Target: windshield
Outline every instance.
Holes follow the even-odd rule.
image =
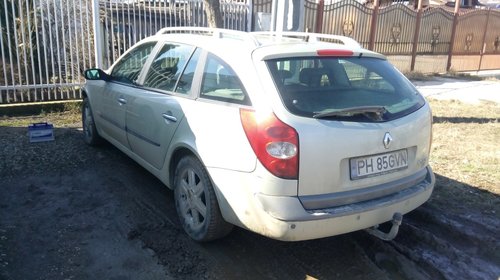
[[[379,122],[395,119],[414,112],[425,104],[423,97],[417,92],[416,88],[385,60],[374,58],[350,57],[346,58],[326,57],[303,57],[299,58],[284,58],[268,60],[267,64],[285,106],[292,113],[300,116],[350,121]]]

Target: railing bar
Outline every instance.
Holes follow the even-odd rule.
[[[151,31],[152,22],[151,11],[151,4],[148,0],[147,7],[148,15],[147,15],[149,18],[149,24],[146,29],[146,33],[145,35],[146,37],[151,35],[152,34]]]
[[[75,37],[74,38],[75,42],[75,46],[76,54],[75,52],[76,60],[76,64],[78,67],[78,80],[80,80],[81,69],[80,60],[80,56],[78,40],[78,33],[77,26],[75,23],[74,29],[74,33]],[[73,17],[76,21],[77,18],[76,13],[76,5],[77,4],[73,5]],[[80,21],[80,25],[81,27],[81,23]]]
[[[168,17],[169,25],[167,26],[172,27],[172,15],[171,17],[172,12],[172,8],[175,10],[175,7],[176,5],[174,1],[173,6],[173,8],[172,6],[172,5],[169,4],[168,7]]]
[[[112,2],[109,2],[109,8],[110,20],[111,38],[111,43],[112,57],[112,61],[114,62],[116,58],[115,44],[114,27],[114,21],[113,6]]]
[[[19,40],[18,42],[17,27],[14,21],[13,23],[14,37],[15,42],[15,46],[17,65],[17,70],[18,74],[19,84],[22,84],[22,78],[20,70],[21,66],[19,56],[20,58],[18,47]],[[12,15],[15,16],[14,4],[11,2],[12,3],[11,7],[12,11]],[[17,96],[14,92],[14,101],[17,101]],[[25,101],[24,100],[22,93],[21,94],[21,101]],[[12,62],[11,60],[11,64],[12,66]],[[13,68],[12,71],[13,72],[14,72]],[[14,81],[13,81],[14,83],[16,82]]]
[[[132,34],[131,25],[131,16],[130,7],[131,6],[127,5],[127,14],[128,20],[127,24],[128,42],[128,48],[130,48],[133,44],[132,37],[131,32]]]
[[[42,10],[41,4],[37,5],[36,4],[37,0],[34,0],[33,3],[34,18],[35,32],[35,37],[37,48],[38,68],[38,72],[39,82],[41,83],[43,79],[42,74],[41,60],[40,49],[42,48],[40,44],[39,35],[38,19],[37,8],[38,7]],[[40,99],[44,100],[43,99],[43,91],[41,91],[40,94]],[[35,81],[36,83],[36,78]]]
[[[134,23],[131,28],[131,29],[133,36],[133,44],[137,43],[137,32],[136,25],[137,27],[136,21],[137,23],[135,0],[132,4],[133,14],[133,23]]]
[[[122,2],[121,7],[121,12],[122,18],[121,16],[121,21],[120,26],[121,24],[121,30],[123,38],[123,50],[125,51],[127,48],[128,50],[126,37],[125,22],[125,17],[124,6],[125,6]]]
[[[143,38],[142,33],[142,19],[141,21],[142,15],[141,10],[141,6],[140,4],[136,4],[138,5],[138,14],[139,30],[139,36],[138,40],[141,40]]]
[[[60,44],[58,43],[60,42],[59,37],[59,24],[57,16],[57,5],[55,1],[55,0],[54,1],[54,9],[53,9],[55,21],[55,34],[56,36],[57,64],[59,78],[58,83],[61,83],[62,79],[61,62]],[[59,96],[61,99],[63,98],[62,91],[59,91]]]
[[[24,21],[24,12],[23,5],[21,0],[19,0],[18,5],[19,3],[19,9],[18,7],[20,17],[20,21],[21,37],[23,53],[24,70],[23,77],[26,81],[27,84],[29,84],[29,77],[27,52],[26,50],[27,46],[26,41],[26,35]],[[29,91],[27,95],[28,101],[31,101],[31,97]],[[22,93],[21,97],[24,97],[24,93]],[[27,8],[25,12],[28,12]]]
[[[157,8],[156,1],[154,1],[153,4],[154,21],[155,30],[154,31],[155,33],[158,29],[158,25]]]
[[[106,56],[107,64],[105,68],[106,68],[110,67],[111,63],[111,53],[109,47],[110,43],[109,45],[109,29],[110,23],[108,19],[108,12],[107,3],[104,3],[102,6],[100,3],[100,7],[104,9],[104,18],[105,32],[104,37],[105,45],[106,47],[104,48]]]
[[[69,44],[69,48],[71,75],[71,81],[75,80],[74,79],[74,70],[73,51],[72,34],[71,29],[72,31],[72,22],[75,23],[73,19],[73,21],[69,20],[71,18],[70,15],[70,10],[69,1],[67,1],[66,4],[66,9],[68,21],[68,28]],[[75,88],[72,88],[73,98],[76,98],[76,95]],[[68,80],[66,76],[66,81]]]
[[[17,41],[17,34],[16,30],[17,28],[15,22],[15,18],[14,5],[11,1],[11,10],[13,17],[12,28],[14,32],[14,44],[17,60],[18,66],[19,64],[19,57],[17,47],[18,42]],[[11,52],[9,47],[9,49],[11,56],[10,62],[12,77],[12,84],[16,84],[15,75],[14,76],[15,71],[15,67],[14,61],[12,58]],[[13,94],[14,100],[16,103],[17,101],[17,96],[15,90]],[[7,32],[9,38],[8,41],[12,43],[10,33],[11,32]],[[20,79],[20,72],[19,74],[18,73]],[[9,25],[8,28],[7,30],[9,30]],[[17,67],[18,69],[19,71],[19,67]]]
[[[30,8],[29,4],[27,0],[25,0],[26,11],[28,20],[28,40],[30,47],[30,59],[31,65],[30,65],[33,82],[34,83],[36,83],[36,77],[34,65],[34,55],[33,48],[38,46],[33,46],[33,38],[31,30],[32,30],[31,21]],[[35,89],[34,96],[34,100],[37,101],[37,92]],[[36,14],[34,10],[33,9],[33,14],[36,18]],[[30,91],[29,96],[31,99],[31,93]]]
[[[49,76],[49,71],[48,58],[47,49],[49,49],[47,46],[46,30],[45,25],[45,19],[44,6],[42,2],[40,2],[41,8],[40,6],[41,16],[42,34],[43,54],[45,70],[45,81],[48,82],[50,81]],[[46,92],[47,99],[50,99],[50,91]],[[49,5],[45,2],[45,7]],[[44,96],[42,99],[45,99],[45,93]]]
[[[67,60],[66,39],[65,32],[65,28],[66,24],[65,23],[65,19],[63,10],[64,2],[61,1],[59,8],[61,17],[61,21],[62,41],[62,46],[64,65],[64,77],[65,83],[67,80],[68,72],[67,65],[68,61]],[[66,92],[66,97],[70,97],[67,95],[70,93]],[[61,96],[63,96],[64,92],[61,92]],[[58,82],[62,83],[62,79]],[[62,68],[61,71],[62,73]]]
[[[1,58],[3,63],[2,64],[4,80],[6,84],[8,84],[7,71],[7,66],[4,48],[4,44],[3,39],[4,38],[3,31],[2,21],[0,21],[0,49],[2,57]],[[3,98],[1,92],[0,95],[0,103],[3,103]],[[7,91],[6,95],[6,99],[9,100],[9,94]],[[7,10],[7,8],[4,12],[5,16],[5,18],[7,18],[6,14]],[[11,46],[9,45],[8,45],[9,47]]]
[[[170,9],[170,3],[167,1],[166,0],[163,6],[163,11],[162,15],[163,13],[164,22],[164,26],[162,26],[162,28],[167,26],[168,25],[167,20],[168,20],[167,13],[167,4]]]
[[[85,50],[85,44],[84,37],[86,36],[80,36],[81,40],[81,55],[82,59],[83,69],[86,69],[87,67],[86,63]],[[81,34],[84,34],[85,27],[83,24],[83,15],[82,0],[79,0],[79,10],[80,28]],[[86,24],[88,24],[88,20],[87,19]],[[80,55],[80,53],[77,54]]]
[[[117,13],[114,15],[116,19],[116,24],[113,24],[117,27],[116,32],[116,37],[117,51],[117,55],[118,57],[121,56],[121,41],[119,31],[120,33],[119,26],[119,21],[120,23],[118,8],[118,3],[115,3],[114,13],[112,8],[112,14]],[[114,27],[113,30],[115,29]],[[115,39],[114,37],[113,39]]]
[[[92,9],[89,5],[89,3],[91,7],[92,3],[90,0],[86,0],[85,7],[85,13],[87,34],[91,34],[90,29],[91,23],[90,19],[89,14],[92,10]],[[86,37],[87,43],[87,51],[88,55],[87,60],[88,58],[88,64],[91,68],[95,60],[92,57],[92,51],[93,49],[91,45],[92,38],[88,36]],[[81,36],[84,37],[86,36]]]

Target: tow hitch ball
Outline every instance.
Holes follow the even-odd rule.
[[[372,227],[365,230],[372,235],[381,239],[385,241],[389,241],[395,238],[398,232],[399,226],[401,225],[402,221],[402,214],[397,212],[393,214],[392,222],[392,226],[389,232],[388,233],[382,232],[382,231],[378,229],[378,225]]]

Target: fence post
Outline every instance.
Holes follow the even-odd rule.
[[[316,13],[316,19],[317,19],[314,33],[322,33],[323,22],[324,10],[324,0],[320,0],[318,4],[318,7]]]
[[[95,62],[96,66],[94,67],[101,68],[102,66],[102,33],[100,21],[99,0],[92,0],[92,9],[93,25],[94,35],[94,50]]]
[[[378,18],[380,1],[378,0],[374,0],[374,8],[373,13],[371,19],[371,25],[369,41],[369,45],[368,49],[373,51],[374,49],[375,37],[377,29],[377,20]]]
[[[446,70],[447,72],[450,71],[451,67],[451,63],[454,45],[455,38],[456,34],[456,29],[458,22],[459,10],[460,0],[455,0],[454,18],[453,20],[452,31],[450,41],[450,45],[448,53],[448,57]]]
[[[246,3],[247,20],[246,31],[251,33],[253,24],[254,19],[253,12],[253,4],[254,4],[252,0],[247,0]]]
[[[422,0],[419,0],[418,3],[417,13],[416,24],[412,49],[412,57],[410,71],[414,71],[415,66],[417,49],[418,45],[418,40],[420,31],[422,16]]]
[[[490,18],[491,10],[491,8],[488,8],[486,23],[483,35],[482,44],[482,48],[480,52],[480,57],[478,69],[477,71],[480,71],[481,69],[482,62],[484,53],[485,53],[486,49],[486,42],[485,42]]]

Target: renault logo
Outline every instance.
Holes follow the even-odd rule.
[[[383,143],[385,148],[388,149],[393,140],[393,139],[389,132],[386,132],[383,139]]]

